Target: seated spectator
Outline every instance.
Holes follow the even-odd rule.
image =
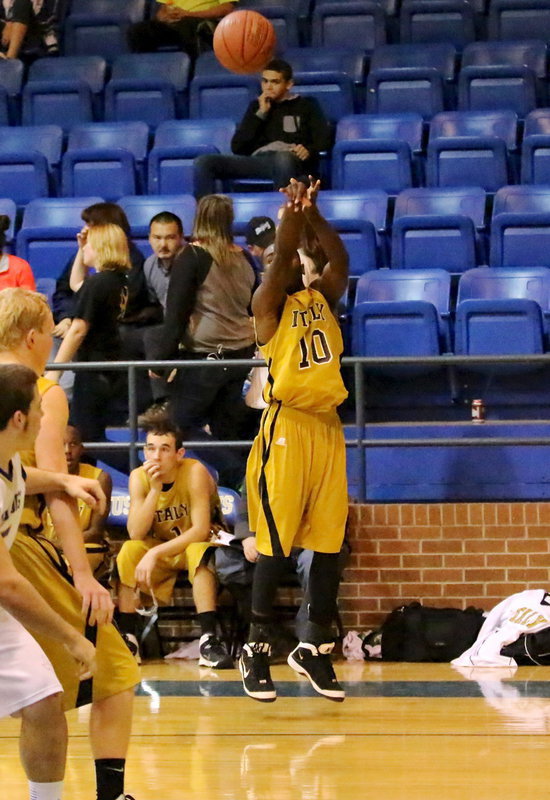
[[[36,285],[34,276],[30,265],[26,260],[11,254],[3,253],[6,239],[5,233],[8,229],[10,225],[10,218],[6,215],[0,215],[0,289],[21,287],[32,291],[36,291]]]
[[[128,29],[128,44],[132,52],[152,52],[160,50],[173,49],[184,50],[193,60],[204,50],[212,48],[212,38],[217,22],[233,10],[235,3],[222,0],[157,0],[158,6],[154,19],[136,23]]]
[[[221,526],[222,520],[220,501],[215,482],[206,468],[196,460],[185,457],[180,431],[166,418],[151,414],[150,421],[144,420],[143,425],[147,432],[144,464],[131,472],[129,484],[130,504],[127,526],[130,540],[124,543],[117,558],[117,567],[120,584],[118,593],[119,627],[137,650],[136,623],[137,596],[140,591],[156,602],[166,604],[170,601],[178,573],[185,570],[193,587],[193,596],[201,629],[199,665],[218,669],[233,668],[233,662],[217,633],[216,595],[217,585],[211,561],[213,546],[210,540],[213,525]]]
[[[172,265],[176,256],[180,254],[186,245],[182,221],[176,214],[164,210],[150,220],[149,239],[153,254],[147,258],[143,266],[144,277],[150,303],[165,310]],[[149,360],[153,357],[149,345],[162,330],[162,325],[152,325],[145,327],[123,326],[123,359],[128,360]],[[142,409],[147,407],[151,402],[162,407],[166,401],[168,389],[163,378],[148,377],[146,371],[137,371],[138,408]]]
[[[254,566],[259,557],[254,534],[250,531],[248,518],[246,490],[244,491],[238,503],[237,518],[234,531],[235,539],[229,546],[220,547],[215,550],[215,568],[219,583],[230,591],[237,603],[241,619],[248,626],[251,619],[252,585]],[[296,574],[303,591],[303,598],[296,615],[295,624],[295,632],[297,640],[303,640],[307,631],[309,597],[308,592],[308,581],[314,551],[293,547],[287,560],[289,576]],[[291,645],[280,629],[274,648],[275,657],[286,656],[295,645]],[[350,550],[348,543],[344,540],[339,559],[339,570],[341,578]],[[286,653],[281,652],[286,645],[288,649]]]
[[[110,475],[103,470],[81,460],[85,453],[80,432],[75,426],[67,425],[64,437],[64,445],[68,471],[72,475],[98,479],[107,499],[105,510],[101,512],[92,509],[82,501],[78,501],[78,512],[89,562],[95,577],[99,580],[106,577],[110,567],[111,545],[106,535],[105,526],[110,510],[112,487],[112,480]],[[56,539],[50,512],[46,509],[43,520],[45,535],[49,538]]]
[[[256,347],[250,305],[257,279],[251,256],[233,241],[233,208],[231,199],[221,194],[201,198],[197,208],[192,243],[176,256],[172,265],[163,330],[152,345],[153,360],[196,360],[203,361],[251,358]],[[179,369],[170,384],[171,415],[187,440],[240,440],[245,409],[241,388],[248,373],[248,366],[230,366],[214,369],[206,365]],[[221,484],[232,488],[240,487],[244,476],[245,453],[220,447],[208,449],[207,459],[219,472]]]
[[[291,65],[281,59],[273,59],[267,64],[262,73],[261,87],[262,91],[257,100],[251,102],[233,137],[231,145],[234,155],[213,154],[200,156],[195,159],[194,190],[198,198],[216,191],[216,180],[243,179],[271,179],[276,189],[287,187],[293,177],[313,175],[318,173],[320,152],[328,149],[330,145],[330,128],[317,99],[292,93],[293,73]]]
[[[59,54],[59,46],[58,25],[61,0],[3,0],[0,4],[0,21],[2,25],[2,57],[13,59],[17,58],[29,62],[37,58]]]
[[[128,295],[126,272],[131,268],[126,233],[117,225],[107,224],[84,228],[79,235],[79,252],[83,268],[94,266],[97,271],[83,282],[77,296],[77,303],[71,325],[55,357],[54,363],[71,362],[76,355],[77,361],[115,361],[120,359],[121,341],[118,321],[123,314]],[[97,371],[78,371],[75,376],[71,412],[71,420],[79,429],[85,441],[104,441],[106,425],[112,424],[113,403],[126,393],[126,374],[120,371],[102,370]],[[118,469],[127,470],[127,457],[108,451],[101,457]],[[53,371],[48,374],[51,379],[57,380],[59,372]]]

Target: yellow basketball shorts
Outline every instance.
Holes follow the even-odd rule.
[[[152,574],[152,586],[155,597],[159,602],[165,604],[170,601],[178,573],[182,571],[187,571],[189,580],[192,584],[197,568],[208,559],[212,546],[209,542],[192,542],[184,552],[175,556],[160,559]],[[117,569],[121,583],[132,588],[136,587],[135,574],[135,569],[142,558],[150,549],[162,543],[153,537],[148,537],[143,540],[129,540],[124,543],[117,557]]]
[[[293,546],[329,553],[339,552],[343,541],[348,510],[345,445],[342,427],[337,412],[319,415],[311,414],[274,403],[265,410],[258,435],[253,444],[247,463],[247,487],[250,530],[256,534],[256,547],[265,555],[288,556]]]
[[[59,642],[43,636],[33,635],[48,657],[64,690],[64,704],[66,709],[74,708],[78,704],[95,700],[100,700],[132,688],[140,681],[140,672],[136,662],[115,626],[109,624],[96,627],[96,653],[97,669],[91,681],[91,695],[86,701],[79,697],[80,682],[76,672],[76,666],[65,648]],[[75,588],[55,565],[59,560],[58,553],[52,543],[42,537],[38,540],[34,537],[20,531],[11,547],[10,554],[18,571],[27,578],[50,606],[81,633],[85,631],[85,620],[82,614],[82,598]]]

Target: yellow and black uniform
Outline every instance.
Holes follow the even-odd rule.
[[[263,415],[259,433],[254,442],[247,464],[247,487],[250,528],[255,533],[258,550],[265,555],[288,556],[293,546],[328,553],[338,553],[343,541],[348,508],[344,436],[336,408],[348,396],[339,370],[343,344],[340,329],[325,297],[316,289],[306,288],[287,297],[276,333],[267,344],[259,346],[268,366],[268,376],[263,397],[269,404]]]
[[[64,690],[64,704],[66,709],[95,700],[100,700],[131,688],[139,682],[140,675],[137,663],[115,627],[111,624],[88,628],[82,615],[82,598],[70,581],[63,558],[50,541],[42,533],[42,512],[45,504],[43,498],[33,496],[26,498],[20,528],[11,549],[11,555],[17,570],[29,580],[49,605],[80,632],[96,636],[97,670],[91,681],[91,696],[85,691],[89,686],[87,681],[80,683],[72,662],[62,644],[49,638],[33,634],[51,662]],[[56,383],[40,378],[37,383],[41,397]],[[36,465],[35,452],[28,452],[23,455],[23,464]]]
[[[176,478],[172,484],[163,484],[150,533],[144,540],[130,540],[124,543],[117,558],[117,567],[120,580],[125,586],[136,587],[135,570],[142,557],[152,548],[166,541],[170,541],[191,528],[191,513],[192,499],[189,492],[189,471],[197,461],[185,457],[178,466]],[[178,572],[187,570],[189,581],[192,583],[198,567],[207,560],[213,544],[208,541],[190,543],[183,552],[177,555],[160,559],[152,573],[152,588],[156,599],[162,603],[168,603],[171,597]],[[211,522],[220,522],[222,518],[220,500],[213,480],[212,483],[211,506]],[[146,494],[150,489],[150,479],[142,466],[136,469]]]

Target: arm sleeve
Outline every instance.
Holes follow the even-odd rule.
[[[90,325],[94,323],[97,313],[97,309],[102,307],[101,286],[97,279],[100,273],[89,276],[82,285],[82,286],[76,294],[76,305],[74,314],[75,318],[81,319],[85,321]]]
[[[266,117],[259,117],[257,113],[259,106],[258,101],[254,100],[248,107],[246,112],[241,122],[237,128],[231,142],[231,149],[234,154],[247,156],[252,154],[259,146],[258,139],[260,133],[265,123]]]
[[[155,360],[168,360],[177,356],[178,346],[182,339],[194,307],[198,290],[209,271],[212,261],[211,257],[204,249],[190,245],[174,260],[171,271],[164,322],[161,336],[155,337],[155,341],[152,345],[151,358]]]

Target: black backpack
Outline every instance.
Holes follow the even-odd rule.
[[[385,620],[380,630],[381,638],[382,659],[390,661],[431,662],[449,662],[470,647],[476,639],[484,620],[483,611],[472,607],[463,610],[451,608],[436,608],[423,606],[418,601],[410,604],[394,609]]]
[[[522,634],[515,642],[505,646],[501,649],[501,655],[513,658],[519,666],[536,664],[543,666],[550,665],[550,626],[535,633]]]

